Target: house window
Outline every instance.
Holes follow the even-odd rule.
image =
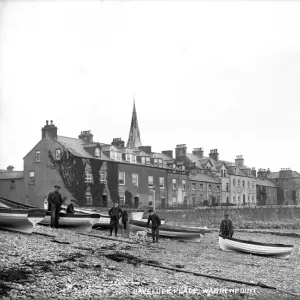
[[[107,177],[106,172],[107,171],[100,171],[100,181],[101,183],[105,183],[106,181],[106,175]]]
[[[148,190],[148,204],[149,206],[153,206],[153,204],[155,200],[155,190],[151,188]]]
[[[116,160],[118,161],[122,161],[122,154],[120,152],[116,152]]]
[[[91,194],[86,194],[86,204],[91,205],[92,203],[92,198]]]
[[[209,184],[208,191],[211,191],[212,190],[212,186],[210,185]]]
[[[163,160],[162,159],[158,159],[158,163],[159,167],[163,167]]]
[[[182,180],[182,190],[186,190],[186,180]]]
[[[133,173],[132,176],[132,185],[134,186],[138,186],[138,174]]]
[[[233,187],[235,187],[235,183],[236,183],[234,178],[233,181]]]
[[[172,189],[175,190],[176,190],[177,186],[176,188],[177,183],[176,179],[172,179]]]
[[[125,185],[125,172],[119,172],[119,185]]]
[[[268,191],[268,196],[271,196],[271,192],[269,188]]]
[[[221,169],[221,177],[223,177],[223,169]]]
[[[154,185],[154,181],[153,176],[148,176],[148,186],[153,186]]]
[[[85,183],[92,183],[93,179],[92,177],[92,173],[90,169],[86,169],[85,172]]]
[[[173,203],[177,203],[177,190],[173,190],[172,193],[172,201]]]
[[[116,152],[114,151],[110,151],[110,158],[114,160],[116,159]]]
[[[55,158],[56,160],[60,160],[61,158],[61,149],[56,149],[55,152]]]
[[[192,183],[192,191],[194,195],[195,193],[196,187],[196,183]]]
[[[119,196],[119,203],[120,205],[124,205],[125,203],[125,194],[124,193],[120,193]]]
[[[238,179],[238,187],[240,187],[240,179]]]
[[[145,157],[141,157],[141,160],[142,164],[145,164]]]
[[[254,181],[252,181],[252,189],[254,189]]]
[[[131,157],[131,161],[132,163],[136,163],[136,156],[132,154]]]
[[[126,161],[130,162],[130,154],[127,153],[125,156],[126,158],[125,157]]]
[[[162,189],[166,188],[165,187],[164,177],[160,177],[160,188]]]
[[[40,162],[40,152],[41,151],[37,150],[35,152],[35,162]]]
[[[14,190],[15,188],[15,181],[13,180],[11,180],[10,185],[10,190]]]
[[[236,197],[234,195],[233,197],[233,203],[237,202],[236,201]]]
[[[217,186],[217,192],[220,192],[220,186]]]
[[[250,181],[247,181],[247,184],[249,190],[250,188]]]
[[[146,165],[150,165],[150,157],[146,157]]]
[[[238,202],[240,202],[240,196],[238,196]]]
[[[226,177],[226,170],[224,170],[224,177]]]
[[[28,184],[34,184],[35,182],[35,172],[34,171],[30,171],[29,174],[29,179]]]
[[[203,191],[203,184],[200,184],[200,190]]]
[[[244,179],[242,183],[243,187],[245,187],[245,183]]]
[[[156,158],[154,158],[154,166],[158,166],[158,159]]]
[[[95,148],[95,157],[100,157],[100,149],[99,148]]]
[[[229,185],[230,184],[226,183],[226,190],[228,193],[229,189]]]

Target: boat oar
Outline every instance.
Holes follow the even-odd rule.
[[[174,268],[146,262],[141,262],[142,264],[158,268],[165,269],[173,271],[181,272],[191,274],[197,276],[205,277],[213,279],[227,281],[246,285],[257,286],[262,288],[266,288],[276,290],[290,295],[299,297],[300,295],[298,294],[294,294],[287,291],[282,290],[275,287],[264,284],[260,282],[254,283],[256,282],[251,282],[233,279],[221,277],[213,275],[205,274],[186,270],[179,268]]]

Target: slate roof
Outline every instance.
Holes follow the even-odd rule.
[[[90,154],[84,149],[83,145],[85,145],[81,139],[71,138],[70,137],[58,136],[57,139],[58,142],[67,149],[73,154],[77,156],[85,158],[89,158],[100,159],[100,158],[95,157]],[[107,160],[111,161],[112,160],[102,153],[101,154],[101,159],[103,160]]]
[[[24,174],[23,171],[8,171],[4,172],[0,172],[0,179],[22,179]]]
[[[189,177],[190,180],[193,180],[206,182],[211,183],[220,184],[220,182],[213,178],[205,174],[190,174]]]
[[[154,153],[158,158],[162,158],[164,161],[169,162],[173,162],[174,160],[173,158],[165,154],[159,153]]]
[[[269,187],[276,188],[276,185],[270,181],[266,179],[258,178],[256,178],[256,185],[264,186]]]

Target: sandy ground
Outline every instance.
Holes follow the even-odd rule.
[[[0,299],[300,299],[300,293],[299,238],[256,233],[236,232],[235,237],[264,242],[276,243],[293,244],[294,248],[292,255],[288,260],[261,257],[233,252],[225,252],[220,249],[218,243],[218,232],[213,232],[205,235],[200,243],[185,243],[174,240],[161,239],[158,245],[150,243],[136,242],[131,239],[120,237],[116,241],[100,238],[109,236],[106,231],[93,230],[90,234],[100,237],[84,236],[73,231],[63,230],[51,230],[47,227],[38,226],[34,234],[28,235],[0,230]],[[187,274],[146,265],[141,262],[148,262],[164,266],[232,279],[256,283],[258,282],[278,288],[275,290]],[[299,294],[294,296],[286,293]]]

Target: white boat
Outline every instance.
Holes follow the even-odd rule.
[[[27,209],[4,207],[3,203],[0,208],[0,229],[8,230],[30,234],[32,233],[37,223],[45,218],[46,210],[37,208]]]
[[[221,249],[225,251],[236,251],[251,254],[278,258],[287,259],[289,258],[293,249],[293,245],[275,244],[261,243],[233,238],[226,237],[219,235],[219,244]]]

